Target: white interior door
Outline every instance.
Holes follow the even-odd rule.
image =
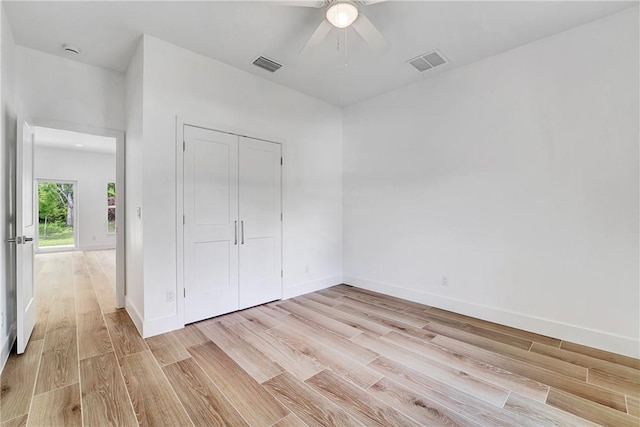
[[[238,310],[238,136],[185,125],[184,130],[184,253],[185,323],[190,323],[233,311]]]
[[[239,308],[242,309],[282,298],[281,225],[281,145],[240,136],[239,159],[239,203],[240,237]]]
[[[35,321],[34,247],[33,241],[36,230],[34,187],[34,151],[33,132],[31,126],[25,121],[19,120],[17,126],[16,173],[16,235],[15,239],[16,255],[16,290],[17,312],[17,353],[22,354],[25,350],[34,327]]]

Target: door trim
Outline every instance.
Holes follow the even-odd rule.
[[[124,131],[112,129],[95,127],[79,124],[39,118],[35,118],[33,126],[46,127],[56,129],[114,138],[116,139],[116,206],[121,207],[116,219],[116,225],[118,232],[116,238],[116,299],[115,304],[117,308],[125,308],[126,284],[126,259],[125,255],[126,245],[126,225],[125,218],[126,202],[125,152],[126,136]]]
[[[235,130],[231,131],[217,123],[190,118],[186,119],[182,116],[176,115],[176,142],[175,146],[176,154],[176,189],[176,305],[177,325],[185,326],[184,270],[184,226],[183,222],[184,212],[184,153],[183,149],[184,135],[184,126],[186,125],[247,138],[273,143],[281,144],[281,155],[284,159],[285,143],[245,134]],[[285,196],[284,163],[281,167],[281,211],[284,217]],[[281,269],[284,270],[284,219],[281,223]],[[284,273],[281,282],[281,294],[284,298]]]

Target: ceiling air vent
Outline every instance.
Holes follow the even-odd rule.
[[[447,59],[437,50],[423,54],[415,58],[405,61],[421,72],[434,68],[447,63]]]
[[[253,64],[268,71],[273,73],[282,67],[282,64],[280,64],[274,61],[263,56],[259,56],[254,62],[253,60]]]

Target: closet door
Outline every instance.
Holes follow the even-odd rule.
[[[184,154],[184,271],[185,297],[185,323],[189,323],[237,310],[238,306],[238,194],[238,136],[189,126],[184,126],[185,149]]]
[[[282,298],[281,255],[282,228],[281,223],[281,145],[240,136],[239,161],[239,206],[240,232],[239,308],[242,309]]]

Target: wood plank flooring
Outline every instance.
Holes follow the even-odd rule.
[[[0,426],[104,426],[155,425],[178,426],[411,426],[415,425],[506,426],[640,426],[640,360],[512,328],[345,285],[203,321],[173,332],[142,340],[126,312],[114,308],[115,254],[112,250],[38,255],[36,259],[37,319],[34,335],[24,355],[11,355],[1,377]]]

